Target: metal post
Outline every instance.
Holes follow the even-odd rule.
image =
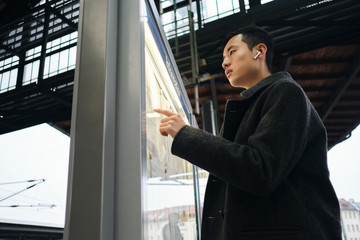
[[[199,105],[198,84],[198,59],[197,52],[196,35],[194,27],[194,23],[192,9],[191,5],[192,1],[193,0],[189,0],[189,9],[188,13],[189,19],[190,39],[191,53],[192,73],[192,81],[195,85],[194,89],[195,101],[195,108],[196,114],[200,114]]]
[[[254,7],[262,5],[261,4],[261,0],[249,0],[249,3],[250,9]]]
[[[198,21],[198,29],[201,29],[202,25],[202,21],[201,12],[200,0],[196,0],[197,11]]]
[[[219,128],[218,127],[220,120],[220,118],[218,108],[217,94],[216,90],[215,79],[213,78],[210,79],[210,84],[211,92],[213,103],[213,112],[214,118],[215,130],[215,135],[218,135]]]
[[[116,83],[117,57],[117,45],[118,1],[114,0],[80,0],[79,33],[74,84],[71,132],[71,139],[66,216],[64,232],[64,239],[71,240],[83,239],[94,240],[114,239],[115,197],[115,149],[116,137],[115,133],[116,125]],[[123,238],[127,239],[141,239],[139,238]]]
[[[203,130],[213,134],[213,135],[217,135],[217,130],[215,124],[214,111],[213,104],[212,100],[206,100],[202,101],[202,118]]]
[[[116,87],[117,94],[116,103],[117,107],[116,116],[116,159],[115,170],[116,174],[115,179],[115,214],[114,227],[116,240],[134,239],[138,240],[143,239],[144,233],[144,221],[143,217],[144,205],[143,188],[146,182],[146,158],[142,164],[142,156],[146,156],[146,144],[141,144],[144,142],[145,120],[145,112],[141,112],[145,107],[145,64],[144,24],[139,19],[146,19],[143,5],[144,1],[135,0],[119,0],[118,20],[119,24],[118,30],[117,73],[118,83]]]
[[[18,73],[17,77],[16,88],[18,89],[22,86],[23,78],[25,63],[25,52],[24,52],[20,54],[19,55],[19,62]]]
[[[177,25],[177,18],[176,14],[177,6],[177,0],[174,0],[174,14],[175,30],[175,55],[177,59],[179,56],[179,40],[177,34],[178,30]]]
[[[160,15],[162,10],[161,7],[161,0],[156,0],[154,1],[159,14]]]
[[[244,0],[239,0],[240,12],[241,13],[246,13],[245,5]]]
[[[49,21],[50,13],[48,0],[47,0],[45,4],[45,8],[44,9],[45,13],[44,22],[44,26],[42,40],[42,44],[40,61],[39,68],[38,80],[38,84],[42,84],[41,83],[43,79],[45,63],[46,55],[46,48],[48,40]]]

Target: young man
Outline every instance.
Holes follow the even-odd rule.
[[[202,226],[202,240],[229,240],[266,240],[341,240],[341,232],[338,201],[329,178],[327,163],[327,142],[326,131],[317,113],[301,88],[287,72],[270,73],[273,54],[273,43],[268,33],[258,27],[246,27],[230,33],[224,41],[223,60],[222,66],[229,81],[232,86],[246,88],[241,94],[243,100],[229,100],[226,105],[224,121],[219,137],[185,124],[179,115],[158,108],[156,111],[167,116],[161,122],[160,131],[163,136],[171,135],[174,139],[172,146],[172,153],[210,172],[204,203]]]

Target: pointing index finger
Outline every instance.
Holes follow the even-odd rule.
[[[175,115],[176,114],[172,112],[167,110],[161,109],[154,109],[155,112],[162,114],[168,117],[173,116],[171,115]]]

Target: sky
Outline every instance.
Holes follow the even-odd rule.
[[[0,222],[21,223],[32,223],[38,225],[43,225],[59,227],[63,227],[64,223],[69,152],[70,138],[47,124],[42,124],[36,126],[5,134],[0,135],[0,161],[1,165],[0,172]],[[36,179],[46,179],[35,186],[26,190],[26,188],[32,186],[35,182],[21,182]],[[14,205],[27,205],[23,207],[9,207]],[[7,199],[11,195],[21,191],[21,193]]]
[[[0,159],[1,163],[0,174],[0,222],[20,223],[62,227],[64,226],[65,212],[67,180],[70,138],[47,124],[42,124],[36,126],[6,134],[0,135]],[[353,131],[351,138],[337,145],[330,150],[328,154],[328,162],[331,180],[339,199],[343,198],[347,200],[352,199],[356,201],[360,201],[360,190],[357,185],[360,183],[360,126]],[[6,184],[8,183],[35,179],[45,179],[45,181],[27,190],[25,189],[35,183],[33,182]],[[23,190],[25,191],[5,200],[1,200],[12,194]],[[34,205],[31,207],[9,207],[12,205]],[[153,208],[157,208],[154,204]]]
[[[343,198],[347,200],[352,199],[360,203],[360,190],[359,186],[360,180],[360,126],[358,126],[352,133],[351,137],[343,142],[333,147],[328,153],[328,163],[330,174],[330,178],[332,182],[339,199],[340,198]]]

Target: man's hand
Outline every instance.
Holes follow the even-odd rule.
[[[170,133],[170,136],[174,138],[175,136],[182,127],[186,125],[186,124],[183,120],[180,115],[167,110],[159,109],[154,109],[155,112],[165,115],[166,117],[161,120],[160,128],[159,128],[161,135],[166,136],[168,136]]]

